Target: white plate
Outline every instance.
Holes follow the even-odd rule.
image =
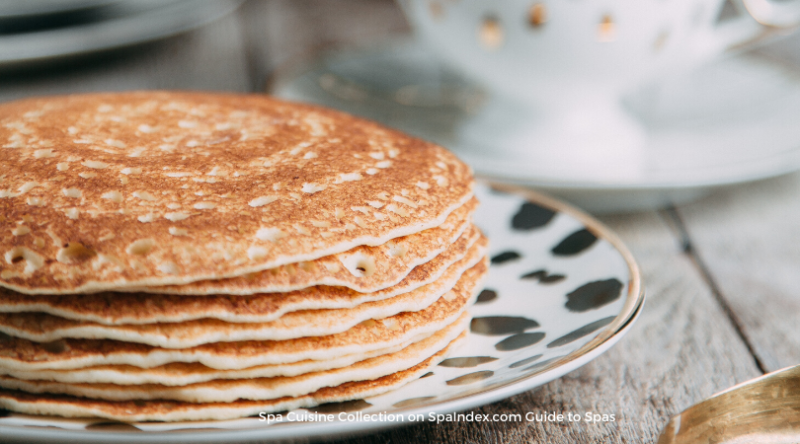
[[[530,192],[508,189],[503,193],[481,184],[476,191],[481,204],[474,221],[490,238],[490,255],[494,259],[485,286],[474,309],[472,327],[466,341],[429,374],[393,392],[371,398],[321,406],[310,410],[338,414],[344,412],[367,414],[383,412],[403,417],[404,421],[358,421],[267,423],[253,417],[227,421],[122,424],[99,419],[65,419],[13,414],[0,418],[0,436],[7,440],[61,441],[71,439],[85,442],[257,442],[317,439],[371,432],[411,422],[409,415],[445,414],[476,407],[526,391],[559,377],[587,363],[612,346],[627,332],[641,309],[644,299],[638,268],[630,254],[616,236],[595,220],[559,202]],[[294,414],[308,412],[300,408]]]
[[[0,19],[41,16],[46,15],[57,14],[89,9],[107,5],[118,0],[27,0],[23,1],[15,0],[0,0]]]
[[[645,125],[648,140],[642,164],[632,174],[607,174],[622,169],[612,158],[597,164],[593,172],[572,168],[569,163],[527,162],[499,155],[490,145],[513,139],[510,135],[536,117],[534,112],[477,86],[442,64],[434,54],[409,41],[371,48],[330,53],[310,63],[284,68],[275,75],[271,92],[284,98],[317,103],[373,119],[450,148],[483,176],[548,191],[594,213],[645,209],[692,200],[719,186],[771,177],[800,169],[800,93],[800,77],[785,66],[765,58],[745,54],[709,64],[689,75],[665,80],[660,86],[641,91],[627,98],[626,105]]]
[[[97,10],[97,16],[94,20],[77,25],[22,33],[0,34],[0,68],[18,66],[37,61],[48,60],[78,54],[88,53],[151,41],[178,34],[211,22],[235,10],[241,1],[231,0],[219,1],[207,0],[129,0],[113,2]]]

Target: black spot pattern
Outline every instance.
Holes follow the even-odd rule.
[[[84,429],[89,430],[114,431],[130,432],[141,432],[141,430],[133,425],[127,423],[116,421],[105,421],[87,425]]]
[[[497,298],[497,291],[490,289],[484,289],[477,298],[475,303],[478,304],[491,302]]]
[[[567,344],[581,338],[609,324],[615,319],[615,316],[610,316],[605,318],[604,318],[586,325],[567,334],[551,342],[547,346],[549,349]]]
[[[436,398],[435,396],[426,396],[424,397],[420,397],[407,399],[393,404],[393,407],[401,408],[415,406],[427,403],[429,401]]]
[[[623,284],[615,278],[605,280],[590,282],[576,289],[566,295],[568,300],[565,305],[567,309],[573,312],[582,312],[601,307],[614,301],[620,297]]]
[[[541,283],[546,284],[556,283],[562,281],[567,277],[565,275],[557,274],[550,274],[544,269],[539,270],[533,271],[525,274],[520,277],[520,279],[527,280],[537,280]]]
[[[579,254],[594,244],[597,239],[595,235],[586,229],[581,229],[571,234],[560,242],[557,246],[553,247],[551,251],[555,256],[569,256]]]
[[[541,326],[537,321],[522,317],[498,316],[488,316],[486,317],[476,317],[472,319],[470,326],[471,332],[478,334],[490,336],[504,335],[521,333],[528,329]]]
[[[11,411],[4,409],[0,408],[0,418],[5,417],[7,417],[11,415]]]
[[[521,258],[520,254],[514,251],[506,251],[496,255],[491,258],[491,263],[497,265],[505,263],[511,261],[516,260]]]
[[[541,369],[555,361],[556,361],[564,357],[565,356],[559,356],[557,357],[551,358],[544,361],[539,362],[529,367],[522,369],[523,372],[534,372]]]
[[[450,358],[443,361],[438,366],[448,367],[465,368],[471,368],[485,363],[492,362],[498,359],[493,357],[485,356],[479,356],[475,357],[464,357]]]
[[[490,378],[494,375],[494,371],[481,371],[477,372],[471,373],[446,381],[446,385],[464,385],[469,384]]]
[[[363,399],[354,400],[334,403],[322,404],[309,410],[314,412],[327,414],[332,413],[334,414],[342,412],[360,411],[373,405]]]
[[[518,361],[508,366],[512,369],[520,367],[531,363],[539,359],[543,356],[542,354],[538,354],[528,358]]]
[[[512,228],[516,230],[530,230],[542,227],[551,221],[556,213],[551,210],[529,202],[525,202],[513,217],[511,223]]]
[[[541,332],[535,332],[533,333],[522,333],[511,336],[497,343],[494,348],[500,351],[510,351],[519,349],[530,346],[539,342],[545,337],[545,333]]]

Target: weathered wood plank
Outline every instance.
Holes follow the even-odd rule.
[[[249,77],[239,16],[232,14],[204,27],[158,42],[136,46],[131,48],[63,61],[55,65],[44,65],[26,71],[0,73],[0,102],[36,95],[47,95],[94,91],[106,91],[144,89],[179,89],[248,91],[252,82]]]
[[[695,204],[679,208],[695,249],[730,307],[758,357],[769,372],[800,362],[800,280],[798,271],[800,267],[800,214],[800,175],[795,174],[771,180],[727,189]]]
[[[719,306],[689,257],[684,254],[678,238],[655,212],[634,215],[610,217],[604,219],[624,240],[637,258],[642,269],[648,298],[645,308],[636,325],[615,347],[588,365],[544,386],[477,410],[486,413],[540,412],[586,413],[590,411],[615,415],[616,421],[599,424],[575,423],[489,423],[421,424],[353,440],[354,443],[379,442],[534,442],[538,443],[653,442],[669,417],[718,391],[761,374],[745,346],[738,338],[729,320]]]

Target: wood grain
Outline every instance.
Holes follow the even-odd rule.
[[[771,371],[800,363],[800,322],[800,235],[800,208],[797,204],[800,193],[800,175],[795,174],[776,179],[736,187],[721,191],[702,201],[679,209],[697,254],[708,269],[722,296],[731,308],[743,331],[766,370]]]

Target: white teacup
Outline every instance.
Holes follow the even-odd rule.
[[[622,107],[621,100],[624,94],[663,76],[687,71],[728,51],[756,40],[773,27],[796,24],[800,15],[799,1],[742,0],[749,14],[721,23],[717,21],[724,0],[400,0],[405,12],[423,42],[440,53],[443,58],[509,101],[529,109],[535,117],[521,127],[517,125],[512,134],[473,134],[506,157],[528,160],[582,163],[591,167],[599,157],[617,156],[629,165],[643,162],[641,148],[646,145],[646,134],[639,122]],[[636,175],[637,168],[626,168],[625,174]],[[500,116],[482,116],[488,121],[505,118]],[[493,143],[499,138],[505,138],[505,143]]]

